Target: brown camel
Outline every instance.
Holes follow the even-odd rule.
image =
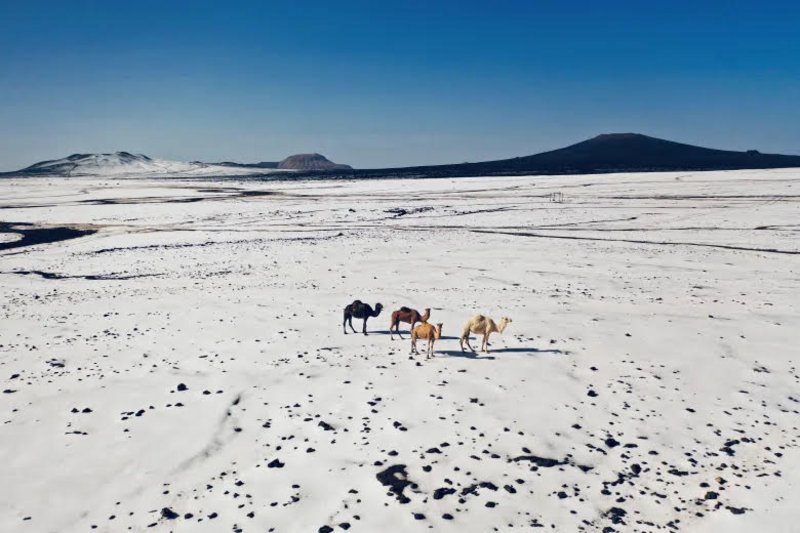
[[[411,330],[411,348],[413,353],[417,355],[419,354],[416,344],[417,339],[419,338],[427,340],[427,354],[426,359],[429,359],[433,354],[434,342],[441,338],[442,328],[443,324],[439,323],[434,326],[425,322],[423,322]]]
[[[392,312],[389,332],[390,330],[390,337],[393,341],[393,330],[397,332],[398,336],[402,339],[399,328],[400,322],[409,323],[410,325],[409,330],[413,330],[414,326],[417,322],[426,322],[430,317],[430,308],[425,308],[424,314],[420,314],[417,310],[404,306],[399,309]]]
[[[475,315],[465,324],[460,339],[460,346],[462,351],[464,351],[464,342],[467,346],[474,354],[475,351],[469,343],[469,337],[470,333],[483,334],[481,349],[484,353],[489,353],[488,342],[490,334],[494,332],[502,333],[506,328],[508,324],[512,322],[511,318],[502,317],[497,325],[491,318],[481,315]]]

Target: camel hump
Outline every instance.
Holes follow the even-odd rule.
[[[364,304],[359,300],[354,300],[352,304],[350,304],[354,307],[360,306]]]
[[[412,311],[413,310],[408,307],[404,306],[403,305],[400,309],[401,312],[407,313]]]

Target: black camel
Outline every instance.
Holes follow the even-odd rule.
[[[369,317],[377,317],[380,313],[383,307],[381,303],[377,303],[374,310],[370,305],[363,303],[356,299],[353,303],[344,308],[344,318],[343,325],[344,333],[347,334],[346,327],[348,323],[354,334],[356,331],[352,324],[352,319],[355,318],[363,319],[363,334],[367,335],[366,327],[367,321]]]

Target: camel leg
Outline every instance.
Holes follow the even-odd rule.
[[[470,345],[469,339],[469,335],[468,335],[463,339],[466,344],[466,345],[472,353],[475,353],[475,349]],[[463,345],[462,347],[462,351],[464,351],[463,349]]]
[[[362,330],[364,335],[366,336],[367,334],[366,325],[367,327],[367,318],[364,318],[363,325],[363,330]]]
[[[416,346],[416,337],[415,337],[412,332],[411,341],[411,353],[414,354],[418,354],[418,352]]]
[[[395,323],[395,328],[398,335],[400,339],[403,339],[399,329],[400,325],[400,319],[398,318]]]
[[[347,332],[346,326],[348,318],[348,317],[346,313],[345,312],[343,322],[343,327],[344,333],[346,336]]]
[[[353,333],[357,333],[352,324],[352,317],[353,316],[349,317],[348,322],[350,327],[353,332]]]
[[[490,334],[485,334],[483,338],[482,346],[484,354],[485,353],[489,353],[488,345],[489,335]]]

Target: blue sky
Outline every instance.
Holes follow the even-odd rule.
[[[318,151],[334,160],[364,167],[475,161],[524,155],[559,147],[605,132],[633,131],[712,147],[800,154],[800,1],[535,1],[264,1],[4,1],[0,2],[0,171],[74,153],[125,150],[178,160],[278,160],[291,153]]]

